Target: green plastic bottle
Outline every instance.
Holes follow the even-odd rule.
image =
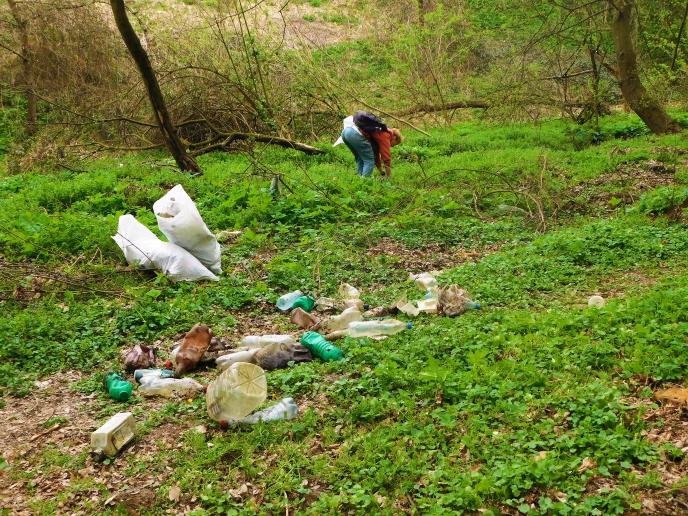
[[[127,401],[131,396],[133,389],[132,384],[124,379],[119,373],[111,372],[106,375],[104,380],[105,388],[111,398],[120,401]]]
[[[323,336],[316,332],[310,331],[304,334],[301,339],[301,344],[308,349],[309,349],[314,356],[324,361],[337,361],[343,359],[344,357],[342,350],[328,342]]]
[[[315,304],[315,299],[309,296],[304,295],[296,299],[291,308],[293,309],[300,308],[307,312],[309,312],[314,308]]]

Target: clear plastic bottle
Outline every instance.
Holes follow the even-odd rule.
[[[354,307],[346,308],[341,314],[328,318],[322,325],[323,329],[329,332],[346,329],[350,322],[362,320],[362,315],[358,308]]]
[[[430,273],[424,272],[426,273],[414,274],[409,275],[414,281],[416,286],[421,290],[426,291],[430,289],[437,289],[438,285],[437,279]]]
[[[298,413],[298,406],[291,397],[283,399],[274,405],[265,409],[250,415],[240,420],[241,423],[254,424],[260,421],[266,421],[289,420],[294,418]]]
[[[170,378],[174,377],[174,371],[167,369],[136,369],[134,372],[134,378],[136,382],[140,383],[141,379],[145,376],[154,376],[160,378]]]
[[[251,349],[263,347],[270,344],[295,344],[296,340],[290,335],[250,335],[242,338],[240,343],[241,347],[245,347]]]
[[[255,348],[250,350],[238,351],[220,356],[216,360],[216,364],[220,371],[224,371],[233,364],[243,362],[252,363],[254,356],[259,350],[261,348]]]
[[[143,396],[157,396],[170,397],[174,395],[187,395],[204,390],[204,386],[190,378],[184,378],[180,379],[172,378],[162,378],[152,375],[141,377],[139,391]]]
[[[277,301],[276,305],[279,310],[283,311],[287,311],[291,309],[294,303],[299,297],[303,296],[303,294],[300,290],[296,290],[280,297]]]
[[[394,319],[387,319],[385,320],[359,321],[352,321],[348,327],[348,334],[352,337],[372,337],[386,335],[392,335],[412,327],[411,323],[407,323]]]
[[[345,300],[356,299],[360,298],[360,292],[358,289],[347,283],[343,283],[338,287],[338,292],[341,298]]]
[[[221,423],[228,423],[242,418],[248,415],[265,401],[267,394],[267,383],[264,370],[256,365],[242,362],[233,364],[218,376],[219,377],[209,384],[206,393],[206,404],[209,417]]]

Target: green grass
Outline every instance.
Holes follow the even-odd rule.
[[[269,193],[270,174],[255,175],[244,156],[212,155],[200,159],[206,175],[196,179],[160,166],[161,155],[140,155],[106,159],[89,165],[87,173],[39,172],[0,178],[0,255],[26,272],[1,275],[0,382],[6,401],[30,391],[33,379],[72,368],[90,373],[72,389],[84,392],[99,391],[99,374],[118,365],[122,347],[171,336],[202,320],[221,335],[233,328],[240,314],[264,315],[279,294],[297,288],[332,296],[341,280],[355,284],[372,305],[420,296],[406,276],[432,260],[437,250],[476,250],[476,260],[446,264],[439,283],[459,283],[484,307],[456,318],[420,316],[412,329],[382,341],[346,339],[340,342],[347,359],[334,363],[311,362],[268,374],[270,398],[293,396],[304,409],[295,420],[206,435],[190,428],[199,424],[215,427],[206,417],[204,399],[168,403],[153,411],[137,396],[126,405],[142,424],[139,439],[149,439],[162,424],[183,425],[180,449],[169,449],[161,442],[153,456],[124,455],[108,465],[132,478],[146,471],[161,475],[172,468],[150,512],[173,508],[166,490],[176,483],[200,514],[275,512],[394,514],[404,511],[437,514],[455,511],[597,514],[637,509],[642,491],[667,488],[658,472],[664,461],[684,461],[680,448],[650,443],[642,434],[654,424],[642,418],[651,405],[651,390],[641,385],[684,382],[688,373],[685,337],[688,327],[688,236],[681,214],[687,182],[683,135],[657,137],[620,130],[637,122],[624,116],[604,120],[603,127],[618,127],[598,145],[582,146],[564,122],[501,126],[473,123],[431,131],[431,138],[412,134],[393,154],[393,181],[361,181],[355,176],[347,149],[339,147],[322,157],[261,147],[257,154],[268,170],[283,174],[289,189],[276,200]],[[161,276],[127,270],[112,238],[119,214],[132,213],[153,229],[152,203],[177,182],[184,185],[212,230],[244,229],[240,239],[223,250],[224,275],[218,284],[173,284]],[[674,184],[641,192],[630,205],[590,202],[586,184],[626,166],[644,167],[650,159],[675,167]],[[46,468],[79,468],[86,458],[50,448],[34,461]],[[527,215],[533,200],[503,191],[506,184],[540,197],[548,231]],[[76,283],[40,283],[43,292],[34,299],[16,295],[33,287],[45,271]],[[82,490],[103,489],[85,478],[59,500],[75,509],[91,502],[69,502]],[[604,309],[586,308],[587,297],[598,291],[611,298]],[[99,393],[96,408],[103,418],[121,408]],[[384,241],[399,253],[373,255],[367,251]],[[608,193],[623,197],[634,185],[607,185]],[[241,498],[230,491],[246,483],[250,492]],[[37,501],[36,510],[55,511],[57,506]],[[28,475],[7,464],[13,479]],[[593,487],[602,478],[610,488],[602,491]],[[276,324],[290,330],[286,317],[279,316]],[[50,418],[45,427],[66,420]]]

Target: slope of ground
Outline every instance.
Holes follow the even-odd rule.
[[[203,157],[204,177],[191,179],[170,169],[160,155],[129,156],[91,164],[87,173],[30,174],[0,178],[0,384],[3,389],[0,490],[4,509],[16,513],[114,512],[277,513],[379,513],[460,511],[546,513],[682,512],[687,504],[683,407],[654,403],[654,390],[684,383],[688,369],[688,275],[685,271],[688,240],[681,209],[688,197],[684,136],[617,138],[576,152],[564,123],[550,122],[536,127],[469,124],[432,132],[432,138],[411,135],[394,153],[394,178],[388,182],[358,180],[345,148],[314,158],[260,147],[252,157],[217,155]],[[340,342],[347,359],[333,363],[311,362],[268,374],[270,400],[292,395],[301,408],[298,419],[223,432],[206,416],[204,399],[150,401],[137,395],[123,405],[107,399],[100,386],[101,373],[121,367],[121,351],[137,342],[155,343],[162,362],[178,334],[201,320],[230,343],[249,333],[298,332],[272,305],[279,294],[295,288],[332,296],[341,280],[355,284],[372,305],[421,296],[407,279],[408,273],[441,269],[440,284],[459,283],[483,304],[483,310],[454,318],[420,316],[412,329],[382,341],[347,339]],[[126,268],[112,237],[121,213],[132,213],[153,229],[152,203],[177,182],[185,186],[213,231],[241,229],[241,236],[223,246],[223,278],[218,284],[171,284],[166,278]],[[140,431],[136,442],[108,464],[95,464],[88,455],[88,434],[112,414],[125,409],[134,412]],[[267,189],[274,174],[282,174],[287,186],[275,200]],[[604,309],[588,308],[585,301],[594,292],[610,299]],[[210,367],[192,375],[205,384],[217,375]]]

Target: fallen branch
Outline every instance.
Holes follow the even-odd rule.
[[[399,116],[404,116],[419,113],[427,113],[457,109],[474,108],[486,109],[491,106],[486,102],[478,100],[470,100],[466,101],[452,102],[439,105],[431,105],[427,104],[423,105],[417,105],[398,113]]]
[[[189,149],[191,154],[194,156],[218,150],[228,150],[229,145],[236,141],[247,140],[275,145],[300,151],[310,155],[326,153],[321,149],[299,142],[280,137],[256,133],[236,132],[231,133],[222,133],[223,138],[215,141],[204,146],[198,146],[190,145]]]

